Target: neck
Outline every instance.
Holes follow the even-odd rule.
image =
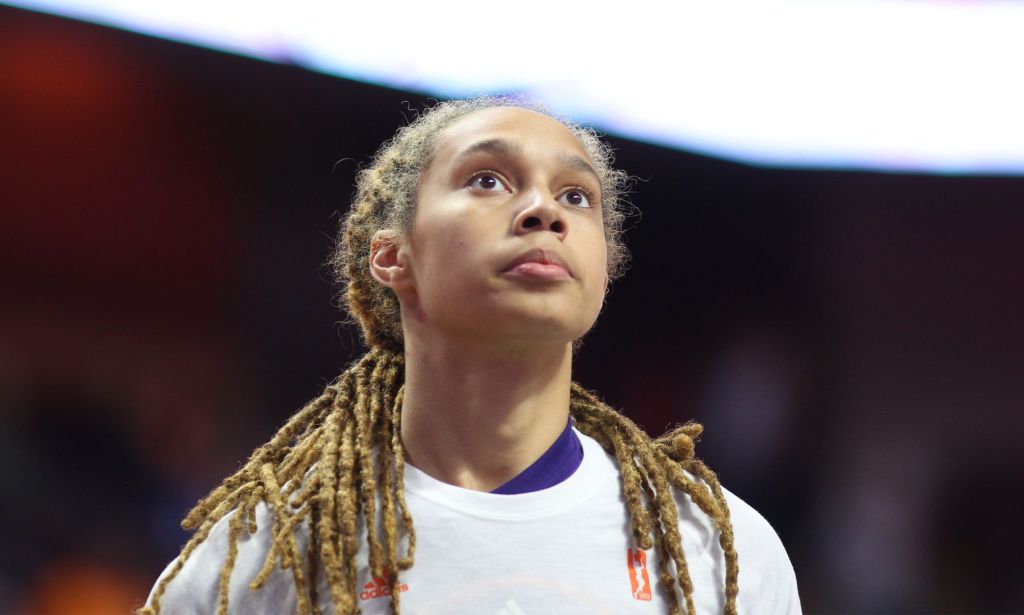
[[[469,489],[489,491],[513,478],[537,459],[551,446],[565,427],[569,411],[572,352],[570,343],[497,349],[493,346],[465,344],[444,340],[423,341],[405,337],[405,390],[402,411],[401,436],[409,463],[438,480]]]

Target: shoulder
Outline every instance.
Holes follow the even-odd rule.
[[[775,613],[781,615],[795,615],[801,613],[801,609],[795,573],[787,552],[777,532],[759,512],[733,493],[723,488],[723,493],[729,507],[736,549],[739,559],[739,579],[741,612]]]
[[[214,612],[220,600],[220,578],[229,557],[229,543],[230,523],[237,511],[232,510],[214,525],[206,539],[199,543],[179,567],[180,555],[165,568],[147,598],[146,607],[153,607],[154,598],[161,584],[167,583],[159,599],[159,613]],[[258,590],[252,590],[249,585],[259,574],[270,551],[273,534],[273,513],[265,503],[261,502],[256,507],[256,532],[251,535],[244,526],[238,537],[236,558],[230,573],[228,599],[229,613],[280,612],[293,612],[296,604],[295,587],[291,573],[283,570],[278,563],[264,586]],[[305,542],[304,531],[296,533],[301,549]]]
[[[739,565],[739,582],[738,609],[740,614],[799,615],[801,608],[794,570],[782,541],[776,531],[760,513],[739,497],[723,487],[722,491],[730,512],[730,518]],[[721,534],[711,518],[683,491],[673,490],[678,511],[678,524],[684,552],[699,557],[702,563],[698,567],[706,572],[706,581],[714,587],[722,588],[719,600],[724,600],[725,571],[725,553],[720,542]],[[600,458],[602,470],[609,473],[620,474],[617,462],[593,440],[581,433],[586,452]],[[703,484],[687,471],[682,470],[692,481]]]
[[[773,527],[756,509],[723,486],[722,493],[728,507],[739,571],[737,606],[740,614],[799,615],[801,609],[794,569],[781,539]],[[686,549],[694,549],[712,575],[714,585],[724,589],[726,572],[725,551],[721,543],[722,535],[715,523],[686,493],[676,490],[675,499],[679,512],[679,529]],[[695,476],[684,471],[692,481]]]

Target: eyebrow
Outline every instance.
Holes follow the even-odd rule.
[[[490,139],[477,142],[465,149],[456,156],[455,161],[460,161],[475,154],[482,152],[509,157],[522,157],[523,148],[518,144],[501,139]],[[600,177],[592,165],[583,158],[575,154],[564,152],[558,156],[568,167],[576,171],[587,173],[593,176],[600,187],[601,183]]]

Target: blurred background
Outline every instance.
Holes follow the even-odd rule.
[[[748,115],[723,93],[733,79],[691,84],[693,96],[661,92],[631,110],[615,96],[672,78],[681,61],[661,55],[634,62],[641,79],[608,64],[602,109],[553,97],[552,106],[607,131],[623,168],[637,177],[628,240],[634,259],[580,353],[575,377],[653,433],[690,418],[706,424],[698,450],[727,487],[758,509],[778,531],[792,558],[807,613],[1024,613],[1024,535],[1020,521],[1024,476],[1024,131],[1013,71],[969,64],[940,71],[920,60],[912,39],[903,39],[909,58],[892,84],[919,84],[932,99],[908,101],[884,88],[833,93],[837,100],[859,95],[862,109],[886,100],[901,109],[886,123],[834,106],[812,118],[796,113],[762,73],[762,97],[744,98]],[[142,603],[158,574],[188,537],[178,526],[186,511],[363,350],[338,309],[327,259],[359,165],[431,98],[493,90],[572,94],[566,84],[518,87],[473,81],[490,75],[479,50],[461,49],[475,60],[461,87],[456,76],[430,87],[419,65],[391,61],[390,81],[302,61],[284,39],[261,38],[263,56],[239,45],[210,49],[121,29],[11,6],[0,10],[0,614],[124,613]],[[561,25],[549,34],[581,40],[571,63],[587,64],[586,35]],[[943,149],[963,136],[985,135],[991,148]],[[947,99],[924,87],[929,74],[961,98]],[[488,33],[501,13],[481,10],[473,16]],[[682,124],[658,125],[653,114],[688,116]],[[986,3],[933,3],[982,12]],[[969,90],[941,79],[972,75]],[[380,27],[373,43],[386,48],[388,27]],[[716,95],[727,114],[712,117]],[[871,135],[907,141],[855,141]],[[828,82],[825,68],[807,80]],[[761,127],[755,144],[740,139]]]

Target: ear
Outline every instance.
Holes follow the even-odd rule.
[[[407,252],[398,232],[390,230],[380,230],[375,233],[371,241],[370,266],[371,274],[375,280],[397,292],[409,288],[413,285],[412,274]]]

